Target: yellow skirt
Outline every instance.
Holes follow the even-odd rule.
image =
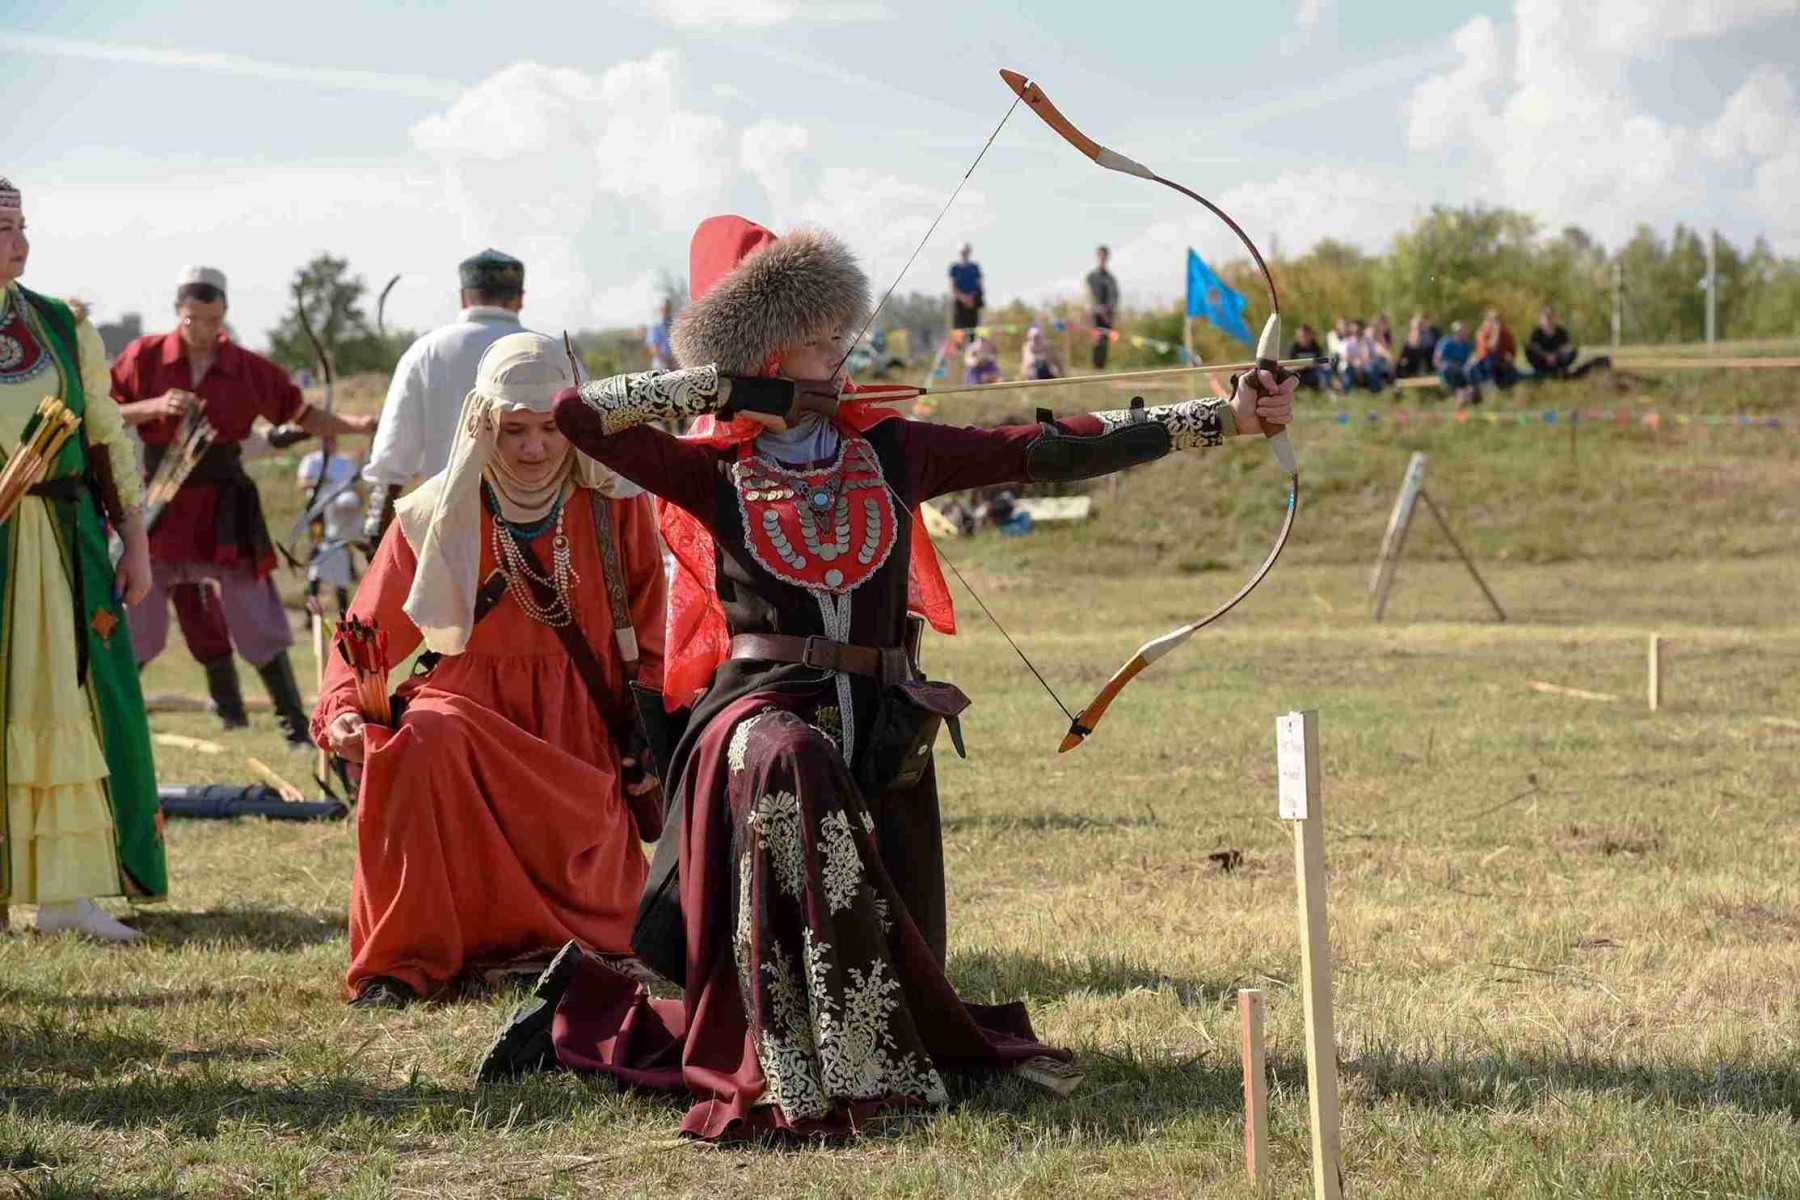
[[[17,534],[11,566],[11,656],[5,664],[8,690],[6,737],[6,826],[3,832],[10,863],[11,891],[0,902],[46,903],[121,894],[114,824],[104,785],[108,772],[91,701],[76,677],[77,651],[72,619],[73,599],[59,549],[56,523],[42,500],[27,497],[16,514]]]

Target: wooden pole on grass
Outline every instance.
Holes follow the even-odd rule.
[[[1326,916],[1327,886],[1324,852],[1320,757],[1316,710],[1300,710],[1276,718],[1280,817],[1293,823],[1296,880],[1302,957],[1301,962],[1311,1134],[1313,1191],[1316,1200],[1341,1200],[1342,1183],[1339,1159],[1340,1117],[1330,953]]]
[[[1661,635],[1653,633],[1649,636],[1648,649],[1648,666],[1647,697],[1649,710],[1655,712],[1660,710],[1662,686],[1663,681],[1661,655]]]
[[[1273,1187],[1267,1148],[1268,1125],[1266,1057],[1264,1033],[1265,1001],[1261,989],[1241,988],[1238,993],[1241,1029],[1243,1090],[1245,1103],[1245,1165],[1248,1180],[1261,1194],[1267,1194]]]

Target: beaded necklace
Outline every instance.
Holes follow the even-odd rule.
[[[565,509],[560,496],[551,512],[538,521],[525,525],[515,525],[503,517],[491,488],[483,484],[483,499],[493,519],[493,545],[496,562],[507,581],[509,591],[527,616],[538,623],[554,628],[565,627],[574,621],[572,590],[581,580],[573,567],[569,541],[564,532]],[[554,523],[552,543],[552,568],[547,576],[535,570],[520,548],[519,540],[531,541]],[[539,604],[532,584],[555,595],[555,603],[548,607]]]

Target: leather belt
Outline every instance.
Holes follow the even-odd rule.
[[[884,683],[910,679],[912,674],[903,647],[880,648],[854,645],[819,636],[807,636],[751,633],[733,636],[729,657],[784,663],[796,663],[819,670],[868,676]]]

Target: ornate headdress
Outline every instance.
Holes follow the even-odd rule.
[[[0,211],[22,211],[22,199],[20,191],[5,177],[0,176]]]

